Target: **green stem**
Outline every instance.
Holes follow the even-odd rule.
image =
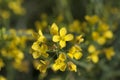
[[[7,76],[7,80],[15,80],[15,71],[12,65],[11,66],[11,62],[8,62],[7,67],[6,65]]]

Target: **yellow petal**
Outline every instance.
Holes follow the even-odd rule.
[[[43,34],[40,28],[39,31],[40,32],[38,32],[40,36],[43,36]]]
[[[66,35],[67,31],[65,27],[63,28],[61,28],[60,31],[60,36],[62,37]]]
[[[113,38],[113,32],[109,30],[104,33],[104,37],[105,37],[109,39]]]
[[[35,59],[39,58],[41,54],[38,52],[33,52],[32,54],[34,59]]]
[[[91,53],[95,52],[96,50],[95,46],[94,45],[90,45],[88,48],[88,52]]]
[[[56,35],[53,36],[53,41],[56,42],[58,42],[60,40],[60,36]]]
[[[77,72],[76,65],[74,63],[70,62],[68,62],[68,67],[70,71],[74,71]]]
[[[96,63],[99,61],[98,55],[92,55],[92,60],[95,64]]]
[[[62,52],[59,56],[59,59],[63,61],[67,60],[66,59],[66,55],[63,53]]]
[[[67,34],[65,37],[65,41],[71,41],[73,39],[73,35],[71,34]]]
[[[58,26],[54,23],[53,23],[50,29],[50,33],[53,35],[58,35]]]
[[[76,52],[74,55],[75,59],[77,59],[77,60],[81,58],[82,57],[82,53],[80,52]]]
[[[66,65],[64,62],[62,63],[61,64],[60,70],[62,71],[65,71],[66,67]]]
[[[73,54],[71,53],[66,54],[71,58],[73,59]]]
[[[61,48],[62,48],[66,46],[66,42],[61,40],[60,43],[59,43]]]

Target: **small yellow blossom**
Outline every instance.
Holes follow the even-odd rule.
[[[101,36],[97,39],[97,43],[101,45],[104,45],[106,42],[106,38],[103,36]]]
[[[100,36],[99,32],[95,31],[93,33],[92,31],[92,36],[93,40],[95,40],[96,41]]]
[[[93,25],[94,24],[98,22],[99,21],[99,17],[96,15],[90,16],[86,15],[85,18],[89,23]]]
[[[43,73],[45,73],[47,69],[49,62],[47,61],[40,60],[40,62],[37,66],[37,70],[38,70]]]
[[[54,23],[53,23],[50,29],[50,33],[53,35],[58,35],[58,26]]]
[[[0,80],[7,80],[5,77],[0,75]]]
[[[5,64],[4,63],[2,59],[0,57],[0,71],[2,67],[4,67]]]
[[[74,58],[77,60],[81,58],[82,57],[81,48],[80,47],[76,45],[77,46],[74,46],[70,49],[68,54],[67,55],[71,58],[73,59]]]
[[[53,38],[54,43],[55,42],[59,42],[60,47],[62,48],[66,46],[66,41],[71,41],[73,39],[73,35],[71,34],[67,34],[67,31],[65,27],[64,27],[60,29],[60,35],[54,35]]]
[[[82,35],[80,35],[76,37],[76,42],[79,44],[85,40],[82,38]]]
[[[91,62],[97,63],[99,60],[99,56],[98,56],[100,52],[101,51],[96,51],[92,53],[87,57],[87,59],[93,61]]]
[[[39,28],[39,33],[38,31],[39,35],[38,41],[41,42],[45,42],[46,40],[46,39],[41,30]]]
[[[111,60],[111,59],[115,54],[114,49],[111,47],[109,48],[104,49],[105,54],[107,59],[110,60]]]
[[[113,32],[109,30],[105,31],[103,35],[104,37],[109,39],[113,38]]]
[[[53,63],[52,69],[55,71],[60,70],[61,71],[65,71],[67,65],[66,64],[64,61],[66,60],[66,57],[64,53],[61,53],[58,58],[57,60],[56,58],[54,65]]]
[[[33,47],[32,47],[35,51],[32,53],[33,57],[34,58],[36,58],[34,59],[41,57],[39,56],[44,56],[42,57],[46,58],[50,55],[47,53],[46,53],[48,49],[47,45],[45,44],[41,44],[41,46],[38,45],[40,44],[33,44]],[[35,45],[35,46],[34,47],[34,45]],[[37,47],[36,48],[36,46],[37,46]]]
[[[89,45],[88,50],[89,53],[92,53],[96,51],[96,49],[94,45]]]
[[[68,62],[68,69],[71,71],[77,72],[77,68],[75,64],[71,62]]]

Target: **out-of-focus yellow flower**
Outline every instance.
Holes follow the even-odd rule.
[[[21,1],[11,1],[8,3],[8,7],[13,10],[14,13],[20,15],[21,15],[25,14],[25,10],[21,5]]]
[[[70,71],[74,71],[77,72],[77,68],[75,64],[70,61],[69,63],[68,61],[68,68]]]
[[[111,59],[115,54],[115,52],[113,48],[112,47],[104,49],[105,54],[107,59],[110,60],[111,60]]]
[[[81,48],[80,47],[76,45],[77,46],[74,46],[70,49],[68,54],[67,55],[71,58],[73,59],[74,58],[78,60],[79,59],[82,57]]]
[[[84,38],[83,40],[82,35],[78,35],[80,36],[77,36],[75,40],[77,41],[75,42],[79,44],[84,41]]]
[[[58,35],[58,26],[54,23],[53,23],[50,29],[50,33],[53,35]]]
[[[109,39],[113,38],[113,32],[109,30],[105,31],[103,35],[104,37]]]
[[[0,14],[3,19],[7,19],[11,16],[10,15],[9,11],[2,11],[1,14]]]
[[[99,28],[98,26],[99,31],[107,31],[109,29],[109,25],[105,23],[101,22],[100,21]]]
[[[95,64],[96,63],[99,61],[99,56],[98,56],[100,52],[101,51],[94,51],[95,52],[91,53],[90,54],[87,58],[88,60],[92,60]]]
[[[101,45],[104,45],[106,42],[106,38],[103,36],[101,36],[97,39],[97,43]]]
[[[4,63],[2,59],[0,57],[0,71],[2,67],[4,67],[5,64]]]
[[[60,53],[59,57],[58,58],[57,60],[56,58],[54,65],[53,63],[52,69],[55,71],[60,70],[61,71],[65,71],[67,65],[66,64],[64,61],[66,60],[66,57],[64,53]]]
[[[70,24],[69,29],[70,32],[73,32],[80,33],[81,29],[82,26],[81,26],[79,21],[77,20],[75,20],[75,22],[74,20],[72,24]]]
[[[49,62],[47,61],[40,60],[40,62],[37,66],[37,70],[38,70],[43,73],[45,73],[47,69]]]
[[[92,31],[92,36],[93,40],[95,40],[96,41],[100,36],[99,32],[95,31],[93,33]]]
[[[39,35],[38,41],[41,42],[45,42],[46,40],[46,39],[41,30],[39,28],[39,33],[38,31]]]
[[[0,80],[7,80],[5,77],[0,75]]]
[[[53,40],[54,42],[59,42],[60,46],[62,48],[66,46],[66,41],[71,41],[73,39],[73,35],[72,34],[67,34],[67,31],[65,27],[60,29],[60,35],[55,35],[53,36]],[[66,34],[67,34],[67,35]]]
[[[46,59],[49,55],[45,52],[47,52],[48,48],[46,44],[41,44],[41,46],[38,46],[40,45],[36,43],[34,44],[33,44],[32,48],[34,49],[32,50],[36,50],[32,53],[33,57],[34,59],[35,57],[35,59],[40,57],[41,56],[45,57]]]
[[[89,23],[93,25],[99,21],[99,17],[96,15],[90,16],[86,15],[85,18]]]
[[[94,45],[89,45],[88,50],[89,53],[92,53],[96,51],[96,49]]]

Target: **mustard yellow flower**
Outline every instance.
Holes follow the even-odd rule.
[[[103,35],[105,38],[109,39],[113,38],[113,32],[109,30],[105,31]]]
[[[37,70],[38,70],[43,73],[45,73],[47,69],[49,62],[47,61],[40,60],[40,62],[37,66]]]
[[[0,75],[0,80],[7,80],[5,77]]]
[[[84,38],[83,40],[82,35],[80,35],[76,37],[76,43],[80,44],[80,43],[84,41]]]
[[[88,46],[88,52],[91,53],[95,52],[96,50],[95,46],[91,44],[91,45]]]
[[[54,35],[53,38],[54,43],[55,42],[59,42],[60,47],[62,48],[66,46],[66,41],[71,41],[73,39],[73,35],[71,34],[67,34],[67,31],[65,27],[64,27],[60,29],[60,35]]]
[[[49,56],[48,53],[46,53],[48,49],[47,45],[45,44],[41,44],[41,46],[38,45],[40,44],[33,44],[33,47],[32,47],[35,51],[32,53],[33,57],[34,59],[35,57],[35,59],[40,57],[41,56],[45,57],[46,58]]]
[[[70,71],[74,71],[77,72],[77,68],[75,64],[70,61],[69,63],[68,61],[68,68]]]
[[[104,45],[106,42],[106,38],[104,36],[100,36],[97,40],[96,42],[100,45]]]
[[[57,59],[56,58],[54,65],[53,63],[52,69],[55,71],[60,70],[61,71],[65,71],[67,65],[66,64],[64,61],[66,60],[66,57],[64,53],[61,53]]]
[[[46,39],[41,30],[39,28],[39,33],[38,31],[39,36],[38,41],[41,42],[45,42],[46,40]]]
[[[105,55],[108,60],[112,60],[111,59],[115,54],[115,52],[113,48],[111,47],[109,48],[104,49]]]
[[[0,57],[0,71],[2,67],[4,67],[5,64],[4,63],[2,59]]]
[[[99,17],[96,15],[90,16],[86,15],[85,18],[90,24],[94,24],[98,22],[99,21]]]
[[[67,55],[71,58],[73,59],[74,58],[77,60],[81,58],[82,57],[81,48],[78,46],[76,45],[72,47],[69,51]]]
[[[99,32],[95,31],[93,31],[92,34],[93,41],[94,39],[96,41],[100,36]]]
[[[57,27],[56,23],[53,23],[50,29],[50,33],[53,35],[58,35],[58,25]]]
[[[91,62],[97,63],[99,60],[99,56],[98,56],[100,52],[101,51],[97,51],[97,49],[95,52],[91,53],[90,54],[87,58],[87,59],[93,61]]]

